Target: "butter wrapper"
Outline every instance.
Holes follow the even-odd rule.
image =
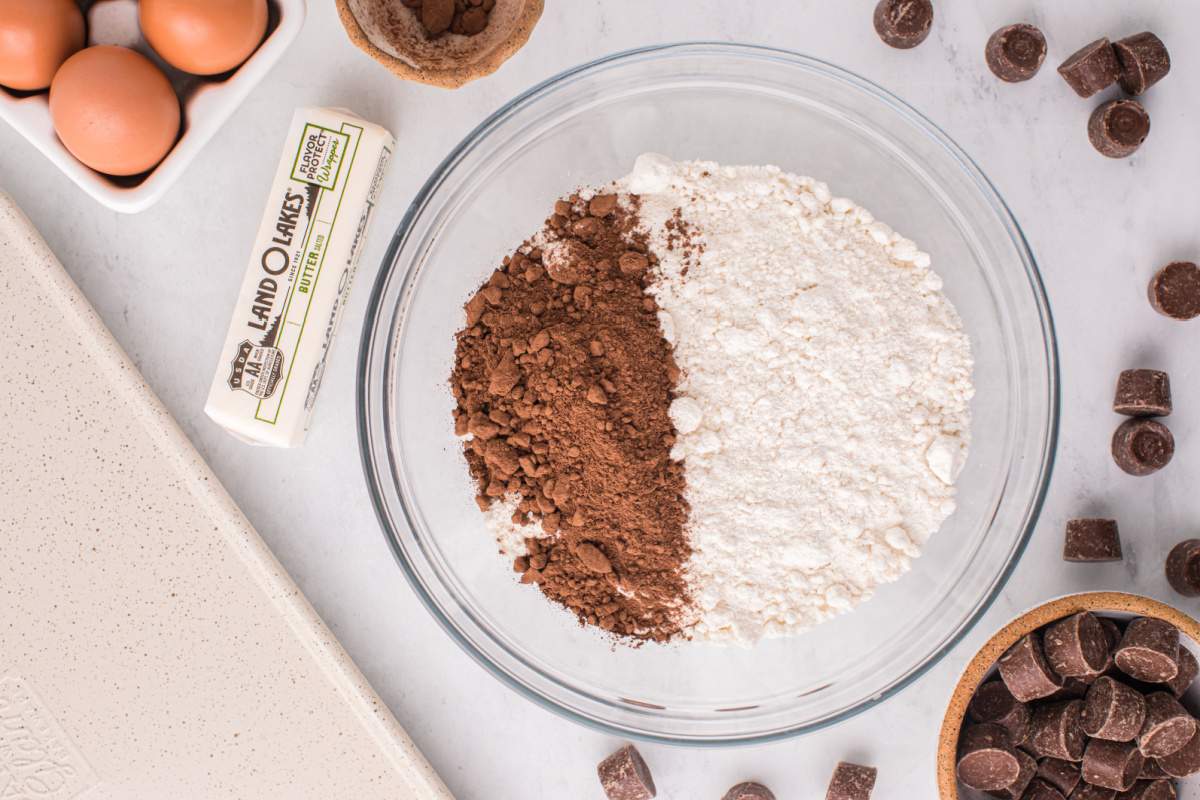
[[[286,447],[300,446],[305,438],[342,310],[346,303],[379,187],[395,144],[390,132],[340,109],[301,108],[293,118],[206,404],[205,413],[236,437],[253,444]]]

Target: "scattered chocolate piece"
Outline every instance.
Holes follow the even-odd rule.
[[[1152,32],[1146,31],[1114,42],[1113,47],[1121,69],[1119,80],[1122,88],[1129,94],[1140,95],[1168,74],[1171,65],[1169,54],[1163,42]]]
[[[1174,696],[1167,692],[1156,692],[1146,696],[1146,715],[1141,732],[1138,737],[1138,747],[1144,756],[1159,758],[1176,752],[1190,741],[1197,731],[1197,721],[1192,718]]]
[[[1154,759],[1156,763],[1166,774],[1176,778],[1184,778],[1200,772],[1200,728],[1182,748],[1172,754]]]
[[[1029,733],[1031,714],[1028,706],[1015,699],[1003,681],[995,680],[982,685],[977,689],[968,706],[968,713],[974,721],[982,723],[992,723],[999,724],[1007,730],[1014,745],[1019,745],[1025,741]]]
[[[1178,671],[1177,659],[1179,644],[1179,630],[1165,621],[1149,617],[1139,617],[1129,622],[1114,656],[1116,666],[1124,673],[1138,680],[1155,683],[1168,681],[1175,677]]]
[[[744,782],[731,787],[723,797],[723,800],[776,800],[775,796],[765,785],[755,782]]]
[[[1001,726],[989,723],[983,723],[967,727],[960,737],[957,770],[959,780],[967,786],[984,791],[997,791],[1010,786],[1019,776],[1020,764],[1007,731]],[[834,795],[833,790],[845,765],[850,768],[854,765],[839,764],[831,782],[827,800],[856,797],[850,794]],[[855,777],[855,773],[847,771],[847,777]]]
[[[1086,738],[1081,721],[1084,702],[1077,699],[1039,705],[1033,709],[1031,720],[1030,735],[1024,746],[1038,757],[1049,757],[1078,762],[1084,754]]]
[[[1058,621],[1047,627],[1043,634],[1043,648],[1050,667],[1059,675],[1065,677],[1080,677],[1099,674],[1106,666],[1109,653],[1106,636],[1096,617],[1089,612],[1084,611]]]
[[[1172,413],[1172,401],[1169,377],[1166,372],[1148,369],[1133,369],[1120,372],[1114,397],[1113,410],[1117,413],[1133,417],[1148,416],[1166,416]]]
[[[1112,442],[1112,454],[1115,462],[1126,473],[1136,476],[1143,476],[1151,474],[1166,466],[1172,459],[1175,448],[1174,439],[1169,429],[1159,421],[1147,418],[1132,418],[1123,423],[1114,434]]]
[[[1187,539],[1175,545],[1170,552],[1165,565],[1165,574],[1170,585],[1179,594],[1189,597],[1200,596],[1200,539]]]
[[[1058,68],[1058,72],[1079,96],[1086,98],[1091,96],[1116,82],[1122,72],[1115,52],[1108,38],[1102,38],[1086,45],[1066,59]]]
[[[1156,273],[1149,284],[1148,293],[1151,304],[1159,313],[1177,320],[1189,320],[1200,315],[1200,269],[1194,262],[1176,261],[1165,266]]]
[[[931,0],[880,0],[875,9],[873,20],[875,29],[882,41],[892,47],[900,49],[910,49],[922,43],[929,34],[932,24],[934,11]]]
[[[1060,791],[1051,784],[1041,779],[1035,778],[1030,784],[1026,792],[1023,796],[1022,800],[1066,800]]]
[[[1118,800],[1176,800],[1177,796],[1173,783],[1169,780],[1160,779],[1152,781],[1142,780],[1137,781],[1131,789],[1118,795]]]
[[[1086,697],[1081,722],[1084,732],[1090,737],[1116,741],[1132,741],[1141,732],[1145,718],[1146,706],[1143,696],[1135,690],[1108,676],[1100,676],[1091,686]]]
[[[988,793],[994,796],[1008,800],[1022,800],[1029,785],[1036,775],[1038,768],[1038,762],[1033,756],[1018,748],[1015,752],[1020,766],[1018,776],[1014,782],[1003,789]]]
[[[1030,79],[1038,72],[1046,56],[1047,48],[1045,37],[1039,29],[1025,22],[1005,26],[994,32],[988,40],[985,49],[985,57],[987,65],[996,76],[1005,82],[1022,82]]]
[[[1117,522],[1110,519],[1084,518],[1068,520],[1066,528],[1063,555],[1064,560],[1072,562],[1096,562],[1119,561],[1123,558]]]
[[[1099,739],[1093,739],[1088,742],[1082,764],[1082,778],[1087,783],[1120,791],[1124,791],[1132,787],[1141,771],[1145,758],[1133,742],[1116,742]]]
[[[608,800],[649,800],[656,796],[656,789],[649,769],[642,757],[632,745],[626,745],[603,760],[598,767],[598,775],[603,789]]]
[[[1081,770],[1078,764],[1054,758],[1042,759],[1035,772],[1037,777],[1055,786],[1064,797],[1069,797],[1081,780]]]
[[[999,660],[997,666],[1004,683],[1017,700],[1025,702],[1045,697],[1052,694],[1063,686],[1063,678],[1052,671],[1046,660],[1039,637],[1035,632],[1026,635],[1010,648]]]
[[[1088,136],[1095,149],[1104,156],[1111,158],[1124,158],[1134,153],[1146,139],[1151,127],[1150,118],[1144,107],[1138,101],[1130,99],[1115,99],[1102,104],[1092,114],[1088,123]]]
[[[1200,664],[1190,650],[1181,643],[1177,655],[1178,672],[1174,678],[1164,682],[1176,698],[1182,698],[1195,680],[1200,670]]]
[[[1085,783],[1081,783],[1070,797],[1070,800],[1114,800],[1117,796],[1116,790],[1114,790]]]
[[[839,762],[836,767],[829,783],[826,795],[826,800],[869,800],[873,791],[877,775],[877,768],[859,765],[847,762]],[[997,729],[1002,733],[1004,729]]]

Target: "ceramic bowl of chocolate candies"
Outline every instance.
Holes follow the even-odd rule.
[[[1200,797],[1200,689],[1197,684],[1200,623],[1175,608],[1144,597],[1114,591],[1071,595],[1044,604],[1018,617],[993,636],[970,662],[954,692],[943,724],[938,754],[938,783],[941,800],[995,797],[1016,800],[1170,800]]]

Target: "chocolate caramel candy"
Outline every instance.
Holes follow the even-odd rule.
[[[1116,790],[1114,790],[1081,782],[1074,792],[1070,795],[1070,800],[1114,800],[1117,796]]]
[[[1156,420],[1145,418],[1132,418],[1123,423],[1115,432],[1112,441],[1112,454],[1115,462],[1122,470],[1131,475],[1142,476],[1152,474],[1167,465],[1172,459],[1175,448],[1174,438],[1168,428]]]
[[[1013,745],[1020,745],[1028,738],[1031,714],[1028,706],[1016,700],[1003,682],[996,680],[983,684],[977,689],[968,706],[968,713],[974,722],[998,724],[1008,730]]]
[[[1133,154],[1145,140],[1150,132],[1151,124],[1149,115],[1138,101],[1130,99],[1116,99],[1104,103],[1094,110],[1088,122],[1088,137],[1094,148],[1103,155],[1110,158],[1124,158]]]
[[[877,768],[859,765],[847,762],[839,762],[836,767],[828,786],[825,800],[869,800],[873,791],[877,775]]]
[[[1181,643],[1177,655],[1178,672],[1174,678],[1164,682],[1167,687],[1176,698],[1182,698],[1195,680],[1200,669],[1197,659],[1188,648]]]
[[[1138,747],[1144,756],[1158,758],[1171,755],[1186,745],[1195,734],[1197,729],[1197,723],[1183,707],[1174,696],[1167,692],[1155,692],[1146,696],[1146,713],[1144,723],[1137,740]]]
[[[1155,761],[1165,774],[1177,778],[1184,778],[1200,772],[1200,728],[1182,748],[1167,756],[1156,758]]]
[[[1167,779],[1157,780],[1138,780],[1131,789],[1120,794],[1116,800],[1176,800],[1177,796],[1173,783]]]
[[[1100,676],[1091,686],[1085,699],[1081,722],[1084,731],[1089,737],[1117,741],[1133,741],[1141,731],[1145,720],[1146,706],[1143,696],[1135,690],[1108,676]]]
[[[648,767],[638,751],[631,745],[626,745],[600,762],[597,769],[599,780],[608,800],[650,800],[655,797],[656,791],[653,779]]]
[[[1170,585],[1179,594],[1190,597],[1200,596],[1200,539],[1187,539],[1175,545],[1170,552],[1165,565],[1165,574]]]
[[[742,782],[730,788],[723,797],[722,800],[776,800],[775,796],[765,785],[755,782]]]
[[[1122,371],[1118,378],[1114,399],[1113,410],[1117,413],[1129,416],[1166,416],[1172,413],[1172,398],[1169,377],[1166,372],[1149,369],[1133,369]]]
[[[1089,612],[1084,611],[1058,621],[1048,626],[1043,634],[1043,648],[1047,661],[1054,672],[1063,677],[1081,677],[1099,674],[1106,667],[1109,651],[1106,636],[1097,618]]]
[[[1005,26],[994,32],[988,40],[985,49],[985,60],[990,70],[1000,79],[1007,82],[1021,82],[1031,79],[1039,70],[1047,53],[1047,46],[1045,38],[1041,31],[1033,25],[1019,23]]]
[[[1020,763],[1007,731],[1001,726],[991,723],[981,723],[966,728],[960,736],[957,769],[958,778],[964,785],[983,791],[998,791],[1010,786],[1019,777]],[[855,766],[839,764],[831,782],[827,800],[833,800],[833,786],[845,766]]]
[[[1177,675],[1179,668],[1178,664],[1179,632],[1174,626],[1162,620],[1148,617],[1140,617],[1131,621],[1128,625],[1114,655],[1115,666],[1130,677],[1150,683],[1159,683],[1169,681]]]
[[[1177,320],[1189,320],[1200,315],[1200,268],[1194,262],[1176,261],[1168,264],[1159,270],[1150,281],[1148,288],[1148,294],[1151,304],[1159,313]]]
[[[997,664],[1001,677],[1012,695],[1020,702],[1026,702],[1049,696],[1062,687],[1064,680],[1051,669],[1045,657],[1039,635],[1035,631],[1023,637],[1001,656]]]
[[[1038,705],[1033,710],[1030,726],[1030,735],[1024,747],[1038,757],[1050,757],[1070,761],[1079,761],[1084,753],[1086,738],[1081,722],[1084,700],[1068,700]]]
[[[882,41],[892,47],[900,49],[910,49],[922,43],[928,35],[931,29],[934,11],[931,0],[880,0],[874,11],[873,22],[875,30]]]
[[[1145,759],[1134,742],[1116,742],[1100,739],[1093,739],[1088,742],[1084,755],[1081,772],[1083,780],[1087,783],[1119,791],[1124,791],[1132,787],[1141,771]]]
[[[1152,32],[1147,31],[1121,39],[1112,45],[1120,67],[1119,80],[1122,88],[1129,94],[1140,95],[1168,74],[1171,64],[1169,54],[1163,42]]]
[[[1081,780],[1081,770],[1078,764],[1054,758],[1045,758],[1039,763],[1036,772],[1036,777],[1051,784],[1061,792],[1064,797],[1069,797]]]
[[[1066,528],[1063,553],[1064,560],[1072,562],[1097,562],[1118,561],[1122,559],[1122,552],[1117,521],[1109,519],[1085,518],[1068,520]]]
[[[1084,46],[1066,59],[1058,68],[1058,72],[1073,90],[1081,97],[1087,98],[1116,82],[1121,74],[1120,65],[1113,47],[1107,38],[1101,38]]]

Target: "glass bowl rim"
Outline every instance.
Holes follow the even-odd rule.
[[[356,402],[359,449],[369,495],[383,536],[411,588],[439,625],[462,650],[502,683],[539,706],[601,733],[653,743],[694,747],[744,746],[773,742],[831,727],[881,704],[921,678],[955,648],[990,609],[1022,557],[1041,514],[1055,464],[1061,412],[1061,381],[1056,332],[1048,299],[1034,254],[1017,220],[997,189],[971,157],[932,120],[886,89],[856,73],[826,61],[782,48],[733,42],[701,40],[658,44],[614,52],[561,71],[518,94],[479,123],[441,160],[409,204],[387,248],[367,302],[358,356]],[[665,57],[689,54],[748,57],[784,61],[835,78],[873,97],[916,126],[953,158],[999,217],[1020,255],[1041,326],[1045,360],[1048,408],[1037,491],[1026,508],[1024,530],[991,591],[955,633],[909,673],[884,690],[825,719],[751,736],[695,739],[644,731],[584,716],[505,671],[454,626],[424,586],[391,525],[379,487],[381,477],[373,452],[368,397],[376,330],[383,313],[381,299],[392,278],[392,269],[421,212],[460,159],[488,136],[491,130],[550,91],[580,76],[612,64],[648,56]],[[392,312],[393,324],[387,334],[387,346],[379,349],[386,362],[393,337],[403,321],[402,307]],[[402,305],[415,273],[410,265],[404,269],[397,294]],[[400,493],[400,510],[411,529],[411,512]],[[574,694],[582,693],[576,687],[563,687]]]

